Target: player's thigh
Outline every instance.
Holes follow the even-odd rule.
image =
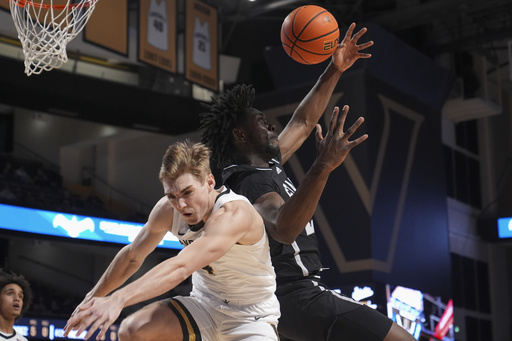
[[[331,326],[328,335],[327,340],[331,341],[346,340],[369,341],[378,341],[387,340],[402,341],[411,340],[399,338],[385,338],[388,334],[393,323],[393,321],[380,312],[365,305],[362,305],[358,308],[337,316],[335,321]]]
[[[182,341],[183,337],[181,326],[178,318],[170,308],[167,301],[159,301],[151,304],[132,314],[122,321],[119,332],[119,337],[121,341],[138,340],[152,340],[173,341],[177,340]]]
[[[269,316],[269,318],[263,317],[257,320],[250,319],[235,321],[230,321],[226,323],[223,323],[221,334],[221,339],[224,341],[238,341],[242,340],[247,341],[269,341],[273,340],[278,341],[279,339],[277,329],[277,320]]]
[[[307,341],[314,340],[326,340],[333,323],[338,316],[362,306],[362,304],[354,300],[329,289],[324,285],[316,281],[309,279],[305,279],[285,286],[278,289],[277,295],[281,305],[281,317],[279,321],[279,332],[284,337],[293,340]]]

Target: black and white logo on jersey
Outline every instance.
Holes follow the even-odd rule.
[[[292,182],[288,177],[284,182],[283,185],[283,187],[290,198],[294,193],[295,193],[296,189]]]

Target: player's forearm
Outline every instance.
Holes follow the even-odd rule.
[[[186,266],[182,266],[177,263],[175,258],[169,259],[159,264],[135,281],[118,290],[112,294],[113,299],[119,300],[124,308],[125,307],[159,296],[174,288],[191,275],[191,271],[188,270]]]
[[[122,249],[115,257],[93,289],[87,295],[91,297],[103,297],[119,287],[127,281],[141,266],[142,262],[133,259],[125,249]]]
[[[309,124],[316,124],[325,110],[335,88],[341,76],[342,72],[338,70],[336,66],[331,62],[313,87],[300,104],[296,112],[297,116],[297,119],[306,121]]]
[[[284,243],[292,243],[302,231],[313,216],[329,176],[330,171],[318,163],[314,163],[310,170],[306,174],[297,190],[290,199],[281,206],[277,215],[274,228],[276,236],[272,236],[277,240]]]

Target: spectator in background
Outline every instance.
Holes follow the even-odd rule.
[[[25,337],[19,334],[14,328],[15,321],[21,317],[29,308],[32,298],[32,293],[29,282],[21,275],[18,275],[12,272],[6,272],[0,269],[0,341],[28,341]]]

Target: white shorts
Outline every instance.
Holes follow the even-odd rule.
[[[277,324],[280,316],[279,304],[275,296],[268,300],[261,303],[246,305],[239,305],[227,304],[219,300],[204,296],[178,296],[171,298],[167,303],[179,319],[183,330],[183,340],[210,341],[260,340],[278,340]]]

